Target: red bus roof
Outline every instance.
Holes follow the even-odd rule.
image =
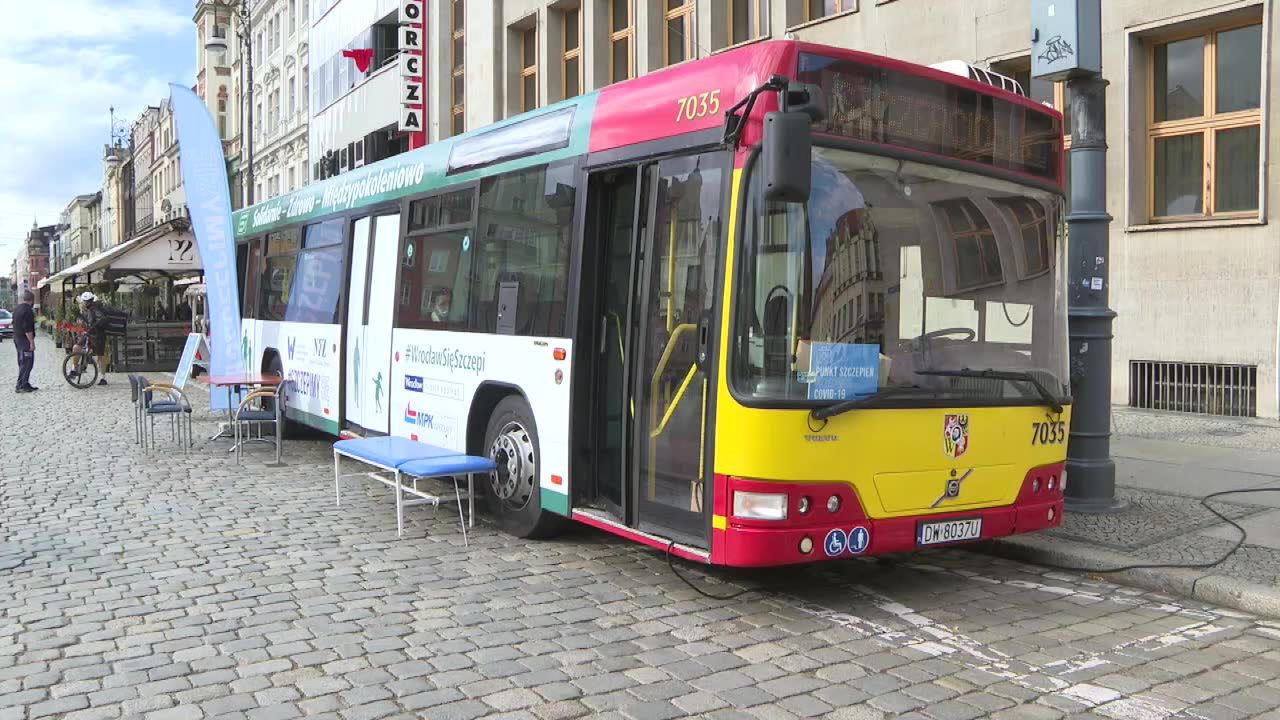
[[[1061,126],[1061,113],[1029,98],[941,70],[855,50],[798,41],[782,40],[757,43],[675,66],[602,88],[598,94],[589,142],[589,152],[598,152],[724,126],[724,112],[776,74],[793,79],[798,75],[800,54],[810,54],[927,79],[995,98],[1024,108]],[[776,98],[769,92],[759,98],[742,138],[743,145],[752,145],[758,141],[763,113],[776,109]]]

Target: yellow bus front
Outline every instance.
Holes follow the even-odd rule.
[[[1062,198],[1051,187],[866,152],[819,141],[813,147],[812,195],[806,204],[766,200],[757,152],[742,152],[735,175],[713,431],[714,469],[711,562],[742,566],[777,565],[935,547],[1054,527],[1061,522],[1069,403]]]

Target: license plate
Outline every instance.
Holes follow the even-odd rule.
[[[922,523],[918,526],[917,545],[922,546],[944,544],[977,539],[981,538],[982,518],[965,519],[940,522]]]

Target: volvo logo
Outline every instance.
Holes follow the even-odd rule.
[[[972,468],[957,478],[955,469],[951,471],[952,477],[947,480],[943,493],[931,506],[931,508],[936,508],[949,499],[953,499],[959,497],[962,482],[973,472]]]

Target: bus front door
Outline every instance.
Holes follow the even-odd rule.
[[[591,386],[605,390],[593,394],[592,423],[596,498],[630,527],[701,547],[708,547],[711,487],[706,478],[711,393],[709,347],[720,222],[722,154],[708,154],[669,159],[643,166],[593,175],[590,183],[596,258],[591,352],[595,355]]]
[[[390,429],[390,390],[392,331],[394,316],[394,282],[371,282],[371,278],[395,277],[401,216],[397,213],[357,219],[353,224],[352,238],[353,250],[348,301],[346,340],[346,388],[344,417],[347,423],[375,434],[388,434]]]
[[[638,268],[636,301],[632,307],[638,335],[632,383],[636,418],[633,429],[638,528],[704,547],[708,547],[711,485],[706,473],[712,393],[710,352],[716,271],[721,234],[722,177],[725,165],[723,152],[663,159],[648,169],[644,199],[647,220],[640,234],[642,253]]]

